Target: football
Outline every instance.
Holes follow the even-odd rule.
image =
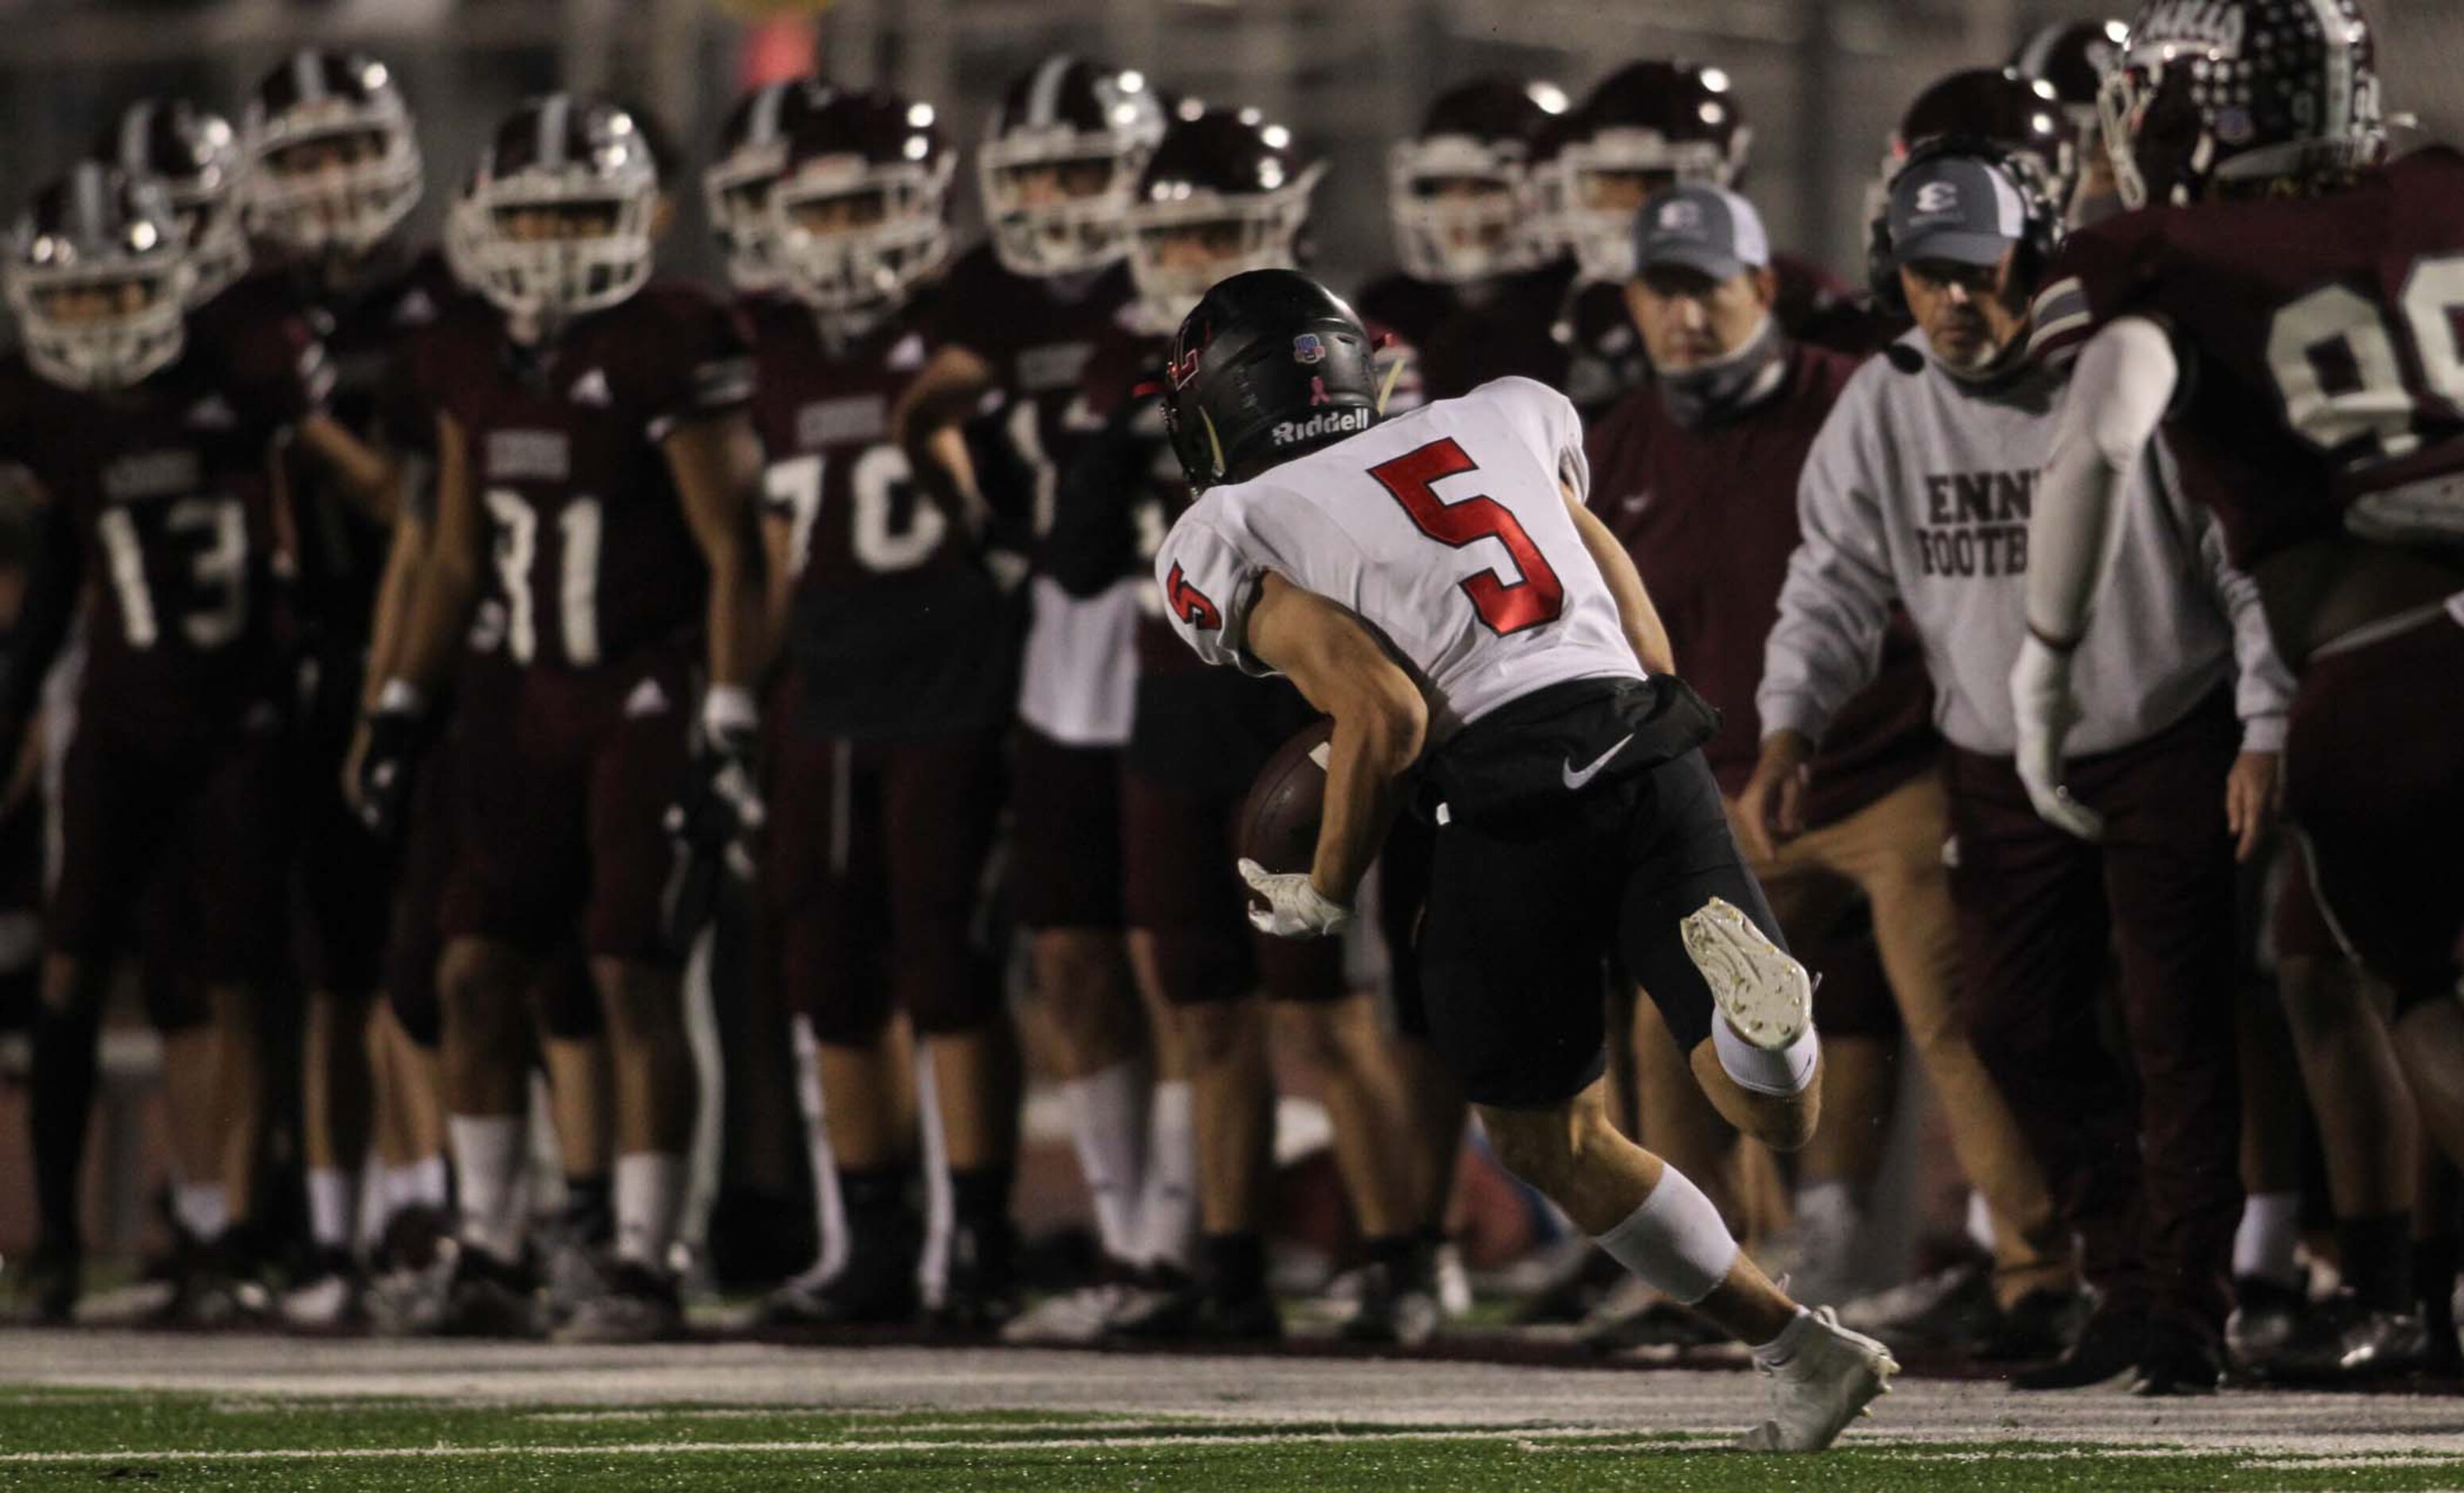
[[[1331,717],[1323,717],[1289,737],[1261,771],[1244,801],[1238,826],[1237,852],[1277,873],[1308,871],[1313,864],[1324,805],[1326,765],[1332,728]]]

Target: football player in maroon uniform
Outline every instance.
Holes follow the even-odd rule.
[[[160,186],[90,162],[39,192],[20,227],[7,288],[24,335],[24,353],[0,370],[7,388],[0,449],[31,473],[46,496],[27,606],[0,676],[0,758],[14,760],[44,679],[89,588],[90,646],[60,789],[60,862],[46,914],[48,949],[33,1039],[33,1136],[43,1241],[30,1273],[39,1313],[62,1318],[77,1292],[76,1183],[96,1075],[95,1041],[114,954],[128,944],[131,913],[162,874],[186,879],[166,893],[195,911],[195,935],[171,956],[206,991],[213,1024],[170,1043],[182,1168],[192,1183],[219,1177],[225,1192],[213,1218],[186,1209],[187,1231],[211,1244],[217,1224],[249,1220],[262,1075],[257,1070],[257,994],[280,969],[280,896],[287,819],[279,757],[284,685],[275,664],[273,460],[277,438],[318,405],[328,374],[308,328],[296,321],[196,331],[186,309],[193,276],[183,227]],[[183,1298],[204,1314],[217,1308],[203,1291]]]
[[[1721,68],[1685,61],[1649,59],[1627,64],[1599,82],[1576,109],[1551,121],[1537,137],[1531,167],[1536,230],[1573,257],[1577,273],[1557,318],[1557,334],[1572,359],[1565,388],[1587,417],[1605,410],[1645,376],[1648,361],[1625,309],[1623,288],[1633,277],[1635,215],[1651,193],[1682,180],[1733,186],[1748,164],[1752,133],[1727,75]],[[1823,311],[1844,297],[1844,287],[1819,266],[1781,253],[1772,262],[1779,287],[1776,312],[1783,329],[1802,340]]]
[[[1153,79],[1095,59],[1056,54],[1015,77],[989,122],[977,163],[989,239],[956,259],[935,297],[931,356],[893,416],[912,431],[973,416],[990,393],[1002,461],[982,463],[979,479],[991,492],[1004,465],[1024,491],[1033,564],[1012,759],[1016,915],[1027,931],[1034,987],[1105,1255],[1133,1265],[1160,1255],[1184,1263],[1192,1198],[1189,1089],[1165,1033],[1150,1043],[1124,949],[1119,792],[1121,751],[1130,736],[1137,577],[1080,598],[1054,582],[1033,541],[1050,525],[1058,477],[1101,424],[1076,404],[1093,349],[1113,333],[1132,297],[1125,210],[1172,112]],[[1012,1326],[1024,1336],[1089,1336],[1109,1289],[1038,1307]]]
[[[1377,1266],[1353,1331],[1361,1337],[1421,1338],[1435,1326],[1424,1253],[1417,1248],[1402,1153],[1403,1118],[1388,1046],[1371,1000],[1347,989],[1339,949],[1255,938],[1243,923],[1243,891],[1230,874],[1233,823],[1257,770],[1311,714],[1286,685],[1193,668],[1150,587],[1141,590],[1135,706],[1120,794],[1133,965],[1172,1026],[1193,1078],[1202,1247],[1196,1287],[1133,1293],[1119,1304],[1111,1330],[1143,1336],[1250,1339],[1275,1336],[1281,1324],[1265,1284],[1261,1189],[1273,1107],[1265,1059],[1267,1007],[1250,995],[1262,983],[1276,1015],[1318,1065],[1336,1129],[1336,1156]],[[1288,134],[1250,110],[1222,110],[1174,122],[1146,169],[1130,221],[1143,334],[1122,333],[1091,360],[1083,398],[1104,428],[1069,469],[1045,559],[1047,572],[1072,595],[1099,596],[1140,569],[1191,495],[1165,441],[1159,404],[1138,390],[1162,360],[1165,335],[1217,280],[1245,269],[1291,264],[1320,168],[1293,151]]]
[[[787,679],[768,745],[765,842],[757,902],[757,955],[808,1013],[817,1041],[820,1087],[849,1232],[846,1268],[825,1281],[804,1277],[771,1300],[773,1320],[821,1324],[907,1320],[916,1307],[917,1262],[904,1220],[912,1173],[902,1112],[904,1045],[889,1040],[893,1008],[903,1008],[932,1069],[957,1218],[941,1315],[970,1330],[996,1326],[1008,1315],[1015,1250],[1008,1212],[1016,1145],[1017,1053],[979,905],[1001,801],[1001,736],[1015,694],[1016,625],[981,549],[985,516],[965,490],[918,478],[890,422],[896,394],[926,363],[932,317],[918,296],[948,252],[947,196],[957,158],[919,104],[887,93],[832,92],[804,110],[787,137],[784,165],[769,191],[767,238],[783,295],[752,300],[758,428],[766,451],[764,523]]]
[[[300,531],[302,609],[310,622],[299,740],[311,793],[302,809],[296,909],[302,979],[309,993],[301,1122],[315,1265],[283,1307],[292,1321],[319,1326],[356,1315],[359,1178],[378,1105],[419,1105],[380,1080],[398,1065],[370,1065],[369,1011],[381,977],[393,876],[392,858],[343,799],[341,767],[364,693],[363,665],[407,452],[420,474],[433,418],[387,370],[405,340],[426,329],[459,291],[435,252],[413,253],[395,235],[422,190],[421,158],[407,106],[386,67],[363,54],[301,50],[261,77],[242,115],[240,207],[261,251],[315,317],[337,375],[330,416],[356,444],[335,461],[331,447],[306,447],[288,472],[293,516]],[[373,1036],[382,1044],[402,1041],[398,1024],[387,1020]]]
[[[2072,227],[2083,226],[2121,210],[2097,109],[2102,77],[2121,54],[2129,36],[2126,22],[2109,18],[2051,22],[2032,33],[2013,55],[2006,66],[2022,77],[2050,86],[2073,141],[2077,171],[2066,211]]]
[[[667,1258],[680,1210],[696,1088],[661,901],[676,856],[662,818],[681,786],[692,801],[686,822],[706,849],[758,820],[748,761],[759,719],[751,689],[763,635],[749,357],[737,320],[706,294],[650,277],[660,170],[632,114],[603,100],[557,94],[528,101],[496,129],[462,207],[461,256],[489,304],[454,306],[437,328],[437,527],[396,673],[379,692],[363,779],[399,782],[425,702],[440,688],[484,591],[505,607],[507,654],[517,677],[507,711],[464,716],[458,859],[444,894],[445,1070],[463,1219],[456,1289],[481,1310],[524,1289],[519,1175],[524,1128],[523,995],[577,921],[611,1037],[616,1080],[616,1262],[607,1294],[583,1304],[561,1330],[579,1340],[640,1339],[674,1331],[682,1318]]]
[[[2381,165],[2384,143],[2370,31],[2353,0],[2300,7],[2263,0],[2150,5],[2139,17],[2100,103],[2120,191],[2132,211],[2074,233],[2034,305],[2035,353],[2074,366],[2065,425],[2038,487],[2030,535],[2029,641],[2012,675],[2022,779],[2047,820],[2092,838],[2102,820],[2064,787],[2072,659],[2106,562],[2118,475],[2161,430],[2189,494],[2214,511],[2233,558],[2256,582],[2280,654],[2301,674],[2286,748],[2285,802],[2339,939],[2395,993],[2394,1048],[2431,1134],[2451,1156],[2464,1155],[2464,1008],[2456,1002],[2464,887],[2445,862],[2464,821],[2464,744],[2451,704],[2464,670],[2464,156],[2439,145]],[[2375,1358],[2404,1303],[2398,1298],[2357,1316],[2348,1350]]]

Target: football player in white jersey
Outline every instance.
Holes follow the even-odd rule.
[[[1176,451],[1201,496],[1171,530],[1155,564],[1175,627],[1206,661],[1285,675],[1334,720],[1320,840],[1310,870],[1275,872],[1244,861],[1259,928],[1290,938],[1336,933],[1393,817],[1415,789],[1439,828],[1420,956],[1432,1039],[1478,1107],[1501,1161],[1546,1194],[1636,1276],[1750,1346],[1771,1387],[1768,1416],[1745,1436],[1749,1449],[1815,1450],[1828,1445],[1898,1370],[1884,1348],[1792,1301],[1747,1258],[1695,1184],[1616,1131],[1603,1106],[1602,959],[1658,1001],[1708,1097],[1734,1125],[1782,1151],[1804,1144],[1818,1110],[1810,976],[1781,946],[1777,926],[1736,847],[1700,748],[1717,718],[1673,673],[1668,641],[1630,559],[1582,503],[1588,475],[1573,407],[1542,384],[1511,377],[1406,414],[1382,419],[1371,340],[1349,306],[1300,273],[1266,269],[1218,283],[1182,323],[1172,350],[1165,407]]]

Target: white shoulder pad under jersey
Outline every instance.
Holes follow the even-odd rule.
[[[1279,466],[1258,479],[1211,489],[1177,522],[1157,556],[1156,574],[1174,627],[1207,661],[1266,672],[1246,648],[1246,620],[1266,571],[1346,606],[1377,629],[1423,683],[1441,730],[1452,730],[1532,691],[1578,677],[1639,677],[1615,602],[1575,528],[1564,490],[1582,499],[1589,486],[1579,418],[1567,399],[1534,381],[1508,377],[1407,413]]]

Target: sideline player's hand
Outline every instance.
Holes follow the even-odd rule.
[[[754,763],[759,736],[758,711],[748,692],[738,687],[716,686],[708,692],[693,746],[692,769],[685,790],[666,817],[669,831],[693,850],[718,858],[732,874],[749,880],[753,871],[748,841],[766,820]]]
[[[2077,800],[2063,783],[2064,743],[2079,715],[2071,687],[2072,652],[2047,645],[2032,631],[2025,641],[2011,677],[2016,737],[2015,766],[2038,816],[2074,836],[2096,843],[2104,837],[2104,816]]]
[[[1238,862],[1240,873],[1253,892],[1266,903],[1265,908],[1251,907],[1248,917],[1255,928],[1271,935],[1298,940],[1338,934],[1350,925],[1353,914],[1350,909],[1326,897],[1318,890],[1308,873],[1269,873],[1260,863],[1244,857]]]
[[[399,831],[407,810],[425,710],[415,691],[396,680],[385,687],[375,706],[364,714],[355,743],[357,768],[351,799],[363,824],[376,836],[389,840]]]
[[[1753,775],[1737,798],[1737,812],[1747,851],[1759,866],[1776,862],[1778,847],[1804,832],[1804,801],[1810,779],[1811,740],[1797,731],[1782,728],[1765,738]]]
[[[2279,782],[2280,753],[2245,750],[2236,757],[2226,781],[2226,807],[2230,831],[2235,838],[2235,861],[2246,864],[2255,851],[2275,809]]]

